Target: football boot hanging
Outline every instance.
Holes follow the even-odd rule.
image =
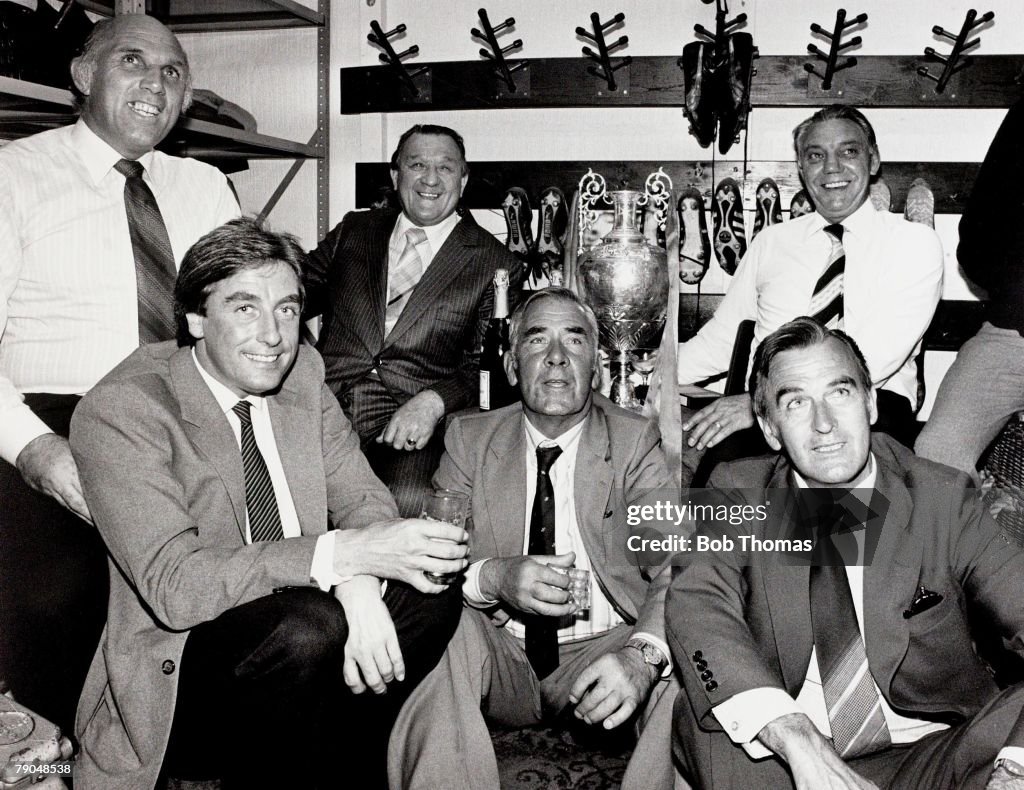
[[[746,243],[742,199],[738,184],[734,179],[726,178],[721,181],[715,191],[713,199],[714,245],[719,265],[729,276],[734,274],[740,260],[746,251]]]
[[[934,229],[935,198],[929,184],[924,178],[916,178],[912,183],[908,191],[905,203],[904,218],[909,221],[926,225]]]
[[[750,105],[749,98],[754,59],[758,54],[749,33],[730,33],[733,29],[746,21],[746,14],[739,14],[733,21],[727,21],[728,10],[726,0],[717,0],[716,29],[714,35],[701,25],[695,25],[695,31],[709,40],[685,44],[679,64],[684,73],[684,112],[691,125],[691,130],[702,147],[708,147],[714,139],[718,129],[719,150],[723,155],[731,148],[738,134],[746,128]]]
[[[814,207],[806,191],[801,188],[794,196],[790,205],[790,219],[792,220],[808,214],[814,213]]]
[[[775,181],[770,178],[765,178],[759,184],[755,193],[755,218],[752,239],[756,237],[765,227],[782,222],[782,213],[780,192]]]
[[[502,202],[502,212],[505,220],[507,232],[506,241],[506,247],[518,259],[522,262],[523,270],[528,274],[532,266],[531,260],[533,248],[532,225],[532,211],[527,193],[521,187],[513,187],[508,189]]]
[[[564,277],[563,260],[565,235],[568,225],[568,211],[563,192],[556,187],[549,187],[542,192],[540,202],[540,225],[529,275],[529,282],[539,282],[546,280],[546,285],[562,285]],[[534,288],[544,287],[544,285],[530,285]]]
[[[691,187],[682,192],[678,205],[680,227],[679,232],[679,274],[682,281],[688,284],[697,284],[702,280],[709,266],[710,260],[710,244],[702,194],[695,188]]]
[[[879,176],[870,184],[869,191],[869,198],[875,210],[879,212],[889,212],[891,205],[891,190],[883,178]]]

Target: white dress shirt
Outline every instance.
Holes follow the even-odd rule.
[[[805,681],[795,700],[782,688],[764,687],[742,692],[713,707],[712,712],[732,741],[741,745],[750,757],[757,760],[769,756],[773,753],[757,739],[758,733],[767,725],[779,717],[794,713],[804,713],[824,737],[831,738],[831,728],[815,650],[813,646]],[[948,724],[904,716],[894,711],[875,683],[885,721],[893,744],[911,744],[929,734],[950,728]],[[845,566],[858,625],[863,636],[864,632],[864,565],[857,564]],[[876,463],[872,453],[869,473],[857,488],[873,491],[877,473]],[[1024,765],[1024,748],[1007,747],[999,754]],[[807,488],[806,482],[794,471],[794,478],[798,488]]]
[[[284,539],[302,536],[298,517],[286,478],[274,435],[267,402],[264,397],[250,395],[245,398],[251,405],[250,411],[253,434],[258,448],[265,461],[272,484],[280,517]],[[333,561],[336,531],[329,531],[318,537],[311,566],[310,579],[325,591],[344,580],[333,569]],[[199,373],[216,400],[232,429],[241,452],[241,422],[233,408],[241,398],[207,372],[197,358],[193,348],[192,357]],[[249,517],[246,513],[246,542],[251,543]]]
[[[421,261],[424,274],[437,253],[461,219],[458,214],[454,213],[441,222],[430,226],[416,226],[403,212],[399,215],[389,241],[389,253],[388,260],[389,268],[397,264],[406,245],[405,234],[408,229],[418,227],[425,232],[427,238],[416,247]],[[387,281],[386,305],[391,299],[390,282],[390,276]]]
[[[139,345],[135,265],[124,204],[125,177],[112,168],[121,156],[79,120],[76,124],[24,138],[0,148],[0,457],[13,464],[24,445],[49,430],[24,404],[21,393],[83,394]],[[145,169],[144,179],[154,193],[169,235],[175,261],[179,263],[190,246],[205,233],[239,214],[239,207],[222,173],[198,161],[149,152],[139,160]]]
[[[905,221],[901,215],[876,211],[868,200],[842,223],[846,262],[844,278],[844,331],[855,340],[866,358],[875,386],[907,397],[913,407],[917,403],[916,354],[942,293],[943,255],[938,235],[925,225]],[[829,222],[816,213],[766,228],[752,241],[717,311],[693,339],[680,345],[677,359],[679,384],[690,384],[727,372],[737,327],[742,320],[755,319],[753,350],[773,331],[796,317],[808,314],[813,289],[829,258],[832,241],[824,229]]]
[[[625,622],[605,594],[593,570],[580,532],[575,506],[574,485],[578,448],[586,420],[582,421],[553,439],[548,439],[524,417],[526,476],[526,498],[523,555],[529,554],[530,523],[536,488],[537,464],[536,451],[538,446],[549,447],[556,444],[563,449],[550,468],[549,475],[555,494],[555,554],[575,553],[574,568],[591,571],[591,607],[588,612],[569,616],[558,630],[558,643],[577,641],[608,631]],[[478,606],[495,605],[497,601],[487,599],[480,593],[479,572],[486,559],[471,564],[467,571],[463,589],[464,596],[469,603]],[[514,636],[525,639],[525,626],[514,610],[504,627]],[[670,660],[671,654],[665,641],[644,631],[632,635],[642,638],[659,648],[665,658]],[[663,676],[671,673],[671,663],[664,671]]]

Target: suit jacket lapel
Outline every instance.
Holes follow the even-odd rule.
[[[439,302],[445,302],[445,292],[457,279],[464,268],[472,262],[475,250],[478,245],[474,226],[470,226],[465,220],[460,220],[455,226],[442,246],[436,253],[431,263],[417,285],[394,327],[386,339],[385,346],[391,345],[406,331],[415,325],[426,310]]]
[[[594,568],[604,567],[608,560],[608,553],[602,536],[605,508],[608,502],[614,476],[610,460],[610,443],[605,415],[596,405],[592,405],[580,438],[577,454],[574,479],[574,499],[578,526],[583,542]],[[613,599],[629,600],[624,590],[616,590]]]
[[[287,378],[285,385],[279,393],[267,399],[277,448],[299,522],[302,535],[317,534],[323,531],[327,508],[326,492],[322,476],[311,472],[307,448],[318,447],[321,440],[318,430],[319,421],[298,405],[294,393],[289,387]]]
[[[763,583],[786,688],[793,692],[800,688],[805,680],[813,642],[810,614],[809,589],[809,563],[775,552],[765,556]],[[772,520],[765,525],[767,537],[802,538],[791,528],[798,516],[795,510],[797,498],[788,495],[791,490],[788,464],[782,462],[776,468],[769,482],[766,493],[774,502],[769,509]],[[784,498],[784,505],[779,508],[773,500],[779,496]]]
[[[525,417],[507,420],[497,429],[488,449],[489,457],[484,461],[483,476],[483,494],[490,523],[486,525],[477,525],[480,537],[486,532],[493,536],[494,546],[482,546],[484,553],[492,549],[495,557],[522,555],[525,543],[526,495],[525,437],[522,421]],[[490,527],[481,531],[481,526]],[[505,524],[512,525],[508,527],[499,526]]]
[[[201,377],[192,358],[191,348],[187,347],[178,350],[170,359],[170,372],[180,406],[184,427],[189,439],[196,448],[214,467],[224,484],[231,502],[239,532],[244,540],[246,519],[245,486],[241,456],[236,438],[227,419],[213,395]]]
[[[390,238],[398,219],[398,213],[382,213],[381,220],[373,225],[366,241],[366,250],[365,267],[355,270],[365,279],[361,282],[356,281],[351,284],[354,289],[363,289],[368,296],[370,309],[369,313],[370,325],[363,328],[365,335],[367,348],[373,353],[377,353],[381,346],[384,334],[387,285],[389,262],[389,246]]]
[[[909,621],[902,616],[913,599],[920,576],[924,548],[918,537],[908,528],[913,509],[913,503],[902,477],[876,452],[877,472],[876,491],[885,498],[880,507],[873,506],[883,523],[876,551],[864,574],[864,624],[867,653],[875,680],[888,698],[890,685],[897,669],[906,654],[909,643]]]

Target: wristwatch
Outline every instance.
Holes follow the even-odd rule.
[[[654,666],[657,670],[659,676],[663,673],[668,664],[668,659],[657,646],[640,637],[635,637],[628,640],[624,646],[634,648],[640,652],[645,663]]]
[[[995,761],[994,768],[997,770],[1001,768],[1013,777],[1024,777],[1024,767],[1016,761],[1006,757],[1000,757]]]

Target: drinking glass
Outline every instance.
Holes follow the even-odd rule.
[[[469,497],[465,494],[445,489],[433,491],[425,496],[420,517],[429,520],[445,522],[465,529],[469,507]],[[458,577],[459,573],[441,574],[424,571],[426,577],[432,582],[445,585],[453,583]]]

